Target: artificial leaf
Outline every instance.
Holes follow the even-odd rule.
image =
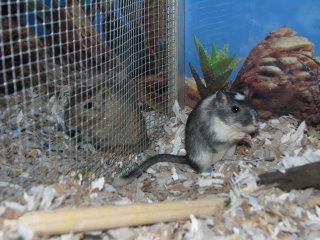
[[[224,89],[230,85],[228,80],[233,70],[241,63],[242,59],[234,59],[236,58],[235,54],[228,57],[228,45],[224,44],[221,50],[217,52],[216,46],[213,44],[211,48],[211,54],[209,55],[206,51],[204,47],[200,42],[196,36],[194,36],[195,43],[197,52],[200,60],[200,66],[204,77],[204,81],[206,84],[206,86],[203,84],[196,71],[191,64],[189,65],[193,76],[195,79],[200,95],[204,97],[219,90]],[[204,86],[207,90],[204,90]]]

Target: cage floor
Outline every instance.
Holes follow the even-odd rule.
[[[11,197],[1,200],[0,214],[2,218],[15,218],[28,211],[49,210],[70,207],[98,206],[110,204],[121,204],[139,202],[152,202],[207,198],[221,196],[230,198],[230,203],[222,213],[214,217],[197,218],[192,215],[189,220],[136,227],[114,229],[103,231],[72,234],[57,236],[51,239],[214,239],[268,239],[272,238],[291,239],[314,239],[320,235],[320,191],[312,188],[304,190],[293,190],[286,192],[272,186],[261,186],[257,184],[257,174],[278,169],[284,169],[319,159],[320,155],[319,150],[320,146],[319,135],[310,129],[307,133],[305,123],[299,124],[293,117],[280,117],[260,124],[260,133],[253,138],[251,146],[243,145],[238,146],[234,159],[219,162],[212,171],[198,175],[188,167],[166,163],[158,164],[151,168],[137,180],[127,186],[117,189],[109,184],[112,177],[100,173],[90,172],[86,177],[83,172],[64,175],[55,171],[55,164],[42,173],[39,169],[39,175],[48,176],[44,184],[36,183],[31,187],[24,184],[13,184],[2,179],[1,186],[2,191],[12,191]],[[176,117],[167,120],[163,130],[165,134],[157,139],[151,148],[143,154],[138,155],[134,160],[138,162],[148,155],[162,152],[175,153],[183,151],[184,143],[183,131],[186,114],[176,109]],[[13,239],[17,238],[17,233],[1,228],[0,235]]]

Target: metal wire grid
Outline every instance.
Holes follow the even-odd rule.
[[[176,61],[175,63],[176,1],[149,0],[63,1],[47,1],[33,0],[31,1],[1,1],[0,76],[0,160],[4,173],[1,177],[23,181],[39,177],[38,181],[44,181],[41,170],[53,181],[75,169],[86,169],[92,167],[116,171],[130,163],[129,153],[142,152],[153,138],[149,134],[150,118],[144,117],[154,111],[165,115],[169,113],[175,93]]]

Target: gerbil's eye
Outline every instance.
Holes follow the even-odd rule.
[[[239,112],[240,110],[241,109],[237,106],[232,106],[232,112],[235,113]]]

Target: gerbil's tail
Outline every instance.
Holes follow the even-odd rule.
[[[160,155],[156,155],[149,158],[140,165],[139,165],[132,170],[127,174],[123,175],[124,176],[115,177],[112,183],[113,187],[120,187],[128,184],[138,177],[151,166],[157,163],[163,162],[167,162],[183,164],[190,164],[187,160],[186,156],[182,156],[167,154],[158,154]]]

